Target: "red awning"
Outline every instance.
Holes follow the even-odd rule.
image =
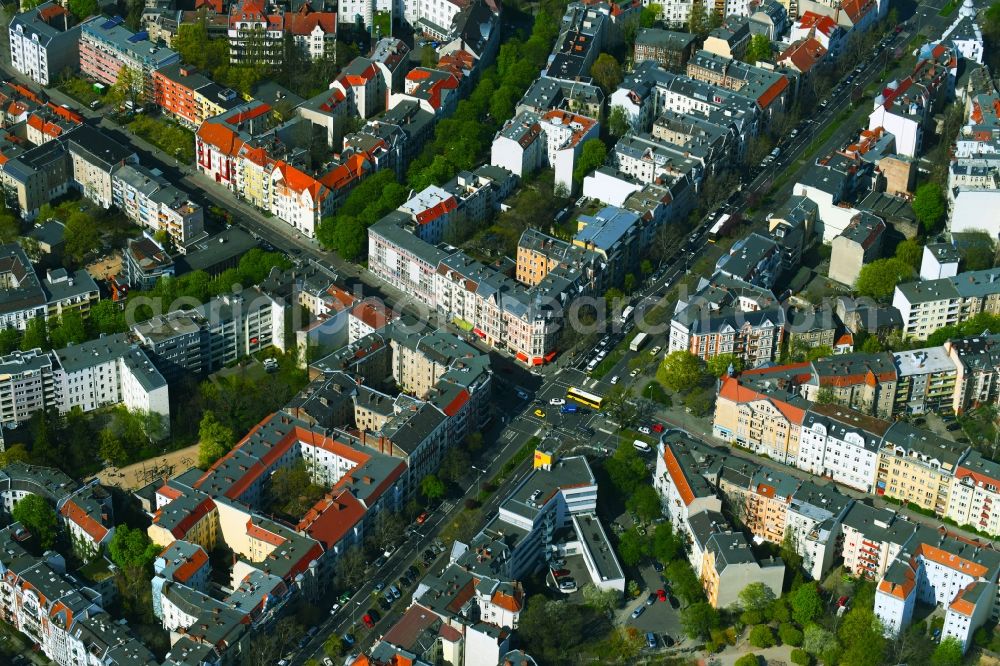
[[[518,360],[527,363],[528,359],[527,355],[525,353],[521,352],[517,352],[516,357]]]
[[[554,359],[557,354],[557,351],[553,351],[545,355],[544,359],[546,363],[550,362]]]
[[[533,357],[532,360],[532,365],[538,366],[543,365],[544,361],[544,358],[540,357]]]
[[[481,329],[477,328],[473,328],[473,333],[474,333],[480,337],[485,339],[486,335]]]

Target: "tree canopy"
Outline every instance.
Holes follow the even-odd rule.
[[[607,53],[601,53],[597,58],[591,67],[590,73],[597,84],[601,87],[605,94],[609,94],[617,89],[623,78],[621,66],[616,58]]]
[[[14,520],[20,523],[37,538],[42,549],[49,550],[54,546],[58,532],[58,521],[54,510],[44,498],[34,494],[27,494],[15,504],[11,514]]]
[[[895,251],[895,257],[900,260],[911,266],[914,271],[918,271],[922,260],[923,251],[923,247],[916,239],[905,239],[898,244]]]
[[[769,62],[772,58],[772,51],[770,39],[764,34],[756,34],[751,39],[743,59],[746,63],[754,64],[759,61]]]
[[[675,351],[668,354],[662,362],[657,372],[657,378],[663,386],[671,390],[679,392],[686,392],[698,386],[702,381],[705,375],[703,365],[700,359],[689,352],[683,351]]]
[[[776,597],[774,593],[768,586],[761,582],[755,582],[748,585],[741,590],[738,595],[740,607],[745,610],[762,611],[769,607],[774,601]]]
[[[916,189],[911,206],[915,216],[927,232],[933,231],[944,217],[946,210],[945,198],[941,186],[935,183],[929,182],[921,185]]]
[[[160,547],[152,542],[144,530],[136,528],[130,528],[126,525],[118,525],[108,547],[108,553],[113,562],[122,569],[137,568],[144,570],[151,566],[152,562],[160,551]]]
[[[915,270],[906,262],[896,257],[877,260],[862,267],[856,285],[856,289],[859,294],[878,300],[885,301],[893,295],[896,285],[912,277]]]
[[[792,611],[792,618],[801,626],[805,626],[822,616],[824,608],[824,603],[815,584],[808,583],[802,585],[790,595],[790,603]]]
[[[717,629],[721,622],[719,612],[707,602],[697,602],[681,610],[681,624],[686,634],[693,639],[705,639],[709,638],[713,629]]]
[[[934,650],[930,660],[931,666],[959,666],[963,663],[964,653],[961,642],[953,636],[945,636]]]
[[[206,469],[217,460],[226,454],[234,443],[235,439],[232,429],[219,422],[212,410],[207,410],[202,417],[199,426],[199,465],[202,469]]]
[[[586,140],[581,149],[580,157],[577,160],[573,175],[574,182],[578,183],[582,182],[583,178],[603,164],[607,155],[607,149],[604,143],[599,139],[594,138]]]

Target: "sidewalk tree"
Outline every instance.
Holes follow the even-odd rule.
[[[428,501],[433,502],[443,497],[446,491],[444,483],[434,474],[427,474],[422,480],[420,486],[421,492]]]
[[[657,372],[657,378],[664,387],[677,392],[686,392],[696,388],[704,379],[704,370],[700,359],[689,352],[680,350],[669,353],[664,359]]]
[[[45,499],[38,495],[28,494],[16,503],[11,513],[13,519],[21,524],[38,539],[38,543],[43,550],[50,550],[54,545],[57,537],[58,523],[56,515],[53,509]]]

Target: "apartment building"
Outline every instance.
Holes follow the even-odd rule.
[[[953,408],[959,372],[955,362],[946,351],[944,347],[930,347],[922,349],[903,352],[893,354],[898,371],[898,379],[895,412],[901,414],[924,414]]]
[[[739,602],[739,593],[749,585],[761,582],[777,596],[780,595],[786,567],[780,558],[759,559],[752,551],[748,542],[742,532],[720,531],[715,533],[708,539],[701,568],[701,579],[709,604],[716,608],[727,608]]]
[[[114,203],[114,189],[113,178],[115,171],[127,165],[138,165],[138,157],[132,148],[116,141],[97,128],[83,125],[67,135],[65,139],[72,165],[72,181],[85,197],[108,209]]]
[[[711,35],[706,41],[704,50],[695,52],[687,63],[686,72],[690,78],[706,82],[718,87],[734,91],[754,100],[764,118],[769,119],[785,109],[792,95],[792,88],[786,75],[782,73],[742,62],[733,58],[738,56],[716,54],[709,50]]]
[[[692,535],[692,521],[697,514],[708,512],[721,514],[722,502],[711,482],[704,473],[709,464],[718,462],[718,456],[700,442],[690,438],[680,431],[669,431],[661,440],[661,444],[658,448],[654,480],[654,487],[660,495],[665,509],[678,534]],[[698,570],[704,560],[692,558],[691,563]]]
[[[858,501],[851,504],[842,522],[843,543],[842,552],[845,569],[854,575],[874,580],[881,580],[892,563],[917,530],[917,525],[909,521],[897,512],[887,508],[876,508],[867,503]]]
[[[947,512],[943,515],[961,525],[967,525],[987,534],[1000,535],[1000,505],[996,504],[1000,496],[1000,464],[984,458],[979,452],[972,450],[957,466],[952,480]]]
[[[713,424],[713,435],[785,464],[795,465],[799,455],[799,442],[805,410],[810,404],[796,393],[782,388],[776,379],[773,383],[766,380],[759,385],[745,383],[741,377],[723,376],[716,403]]]
[[[53,358],[39,349],[24,352],[16,351],[0,358],[0,419],[5,426],[25,422],[36,412],[44,410],[46,406],[58,404],[57,389],[53,377]]]
[[[121,16],[110,17],[98,15],[83,22],[80,27],[79,57],[82,74],[108,86],[113,86],[117,82],[121,68],[127,68],[137,73],[141,81],[142,89],[135,91],[141,103],[151,102],[155,99],[152,71],[179,61],[179,54],[167,48],[158,46],[149,41],[145,32],[134,33],[122,25],[124,20]]]
[[[955,389],[951,408],[956,413],[961,413],[967,409],[975,408],[982,405],[995,404],[1000,396],[1000,336],[984,334],[946,341],[943,347],[955,368]]]
[[[72,179],[72,168],[65,142],[50,141],[36,147],[11,156],[0,167],[0,173],[5,193],[9,200],[15,201],[23,219],[34,220],[43,205],[68,192]]]
[[[79,67],[79,51],[80,27],[67,9],[54,2],[44,2],[25,12],[15,15],[9,24],[9,41],[11,66],[41,86],[49,86],[67,69],[74,70]]]
[[[228,32],[231,62],[250,65],[257,64],[280,65],[286,61],[285,45],[286,39],[311,60],[335,57],[335,47],[337,14],[333,12],[313,11],[309,3],[304,3],[294,12],[269,4],[264,0],[244,0],[230,5]]]
[[[831,243],[832,249],[831,260],[828,275],[831,279],[850,286],[854,285],[860,273],[862,266],[873,261],[881,256],[882,242],[886,229],[885,223],[880,217],[862,211],[851,222]]]
[[[958,640],[964,651],[971,646],[973,632],[996,615],[998,573],[1000,569],[1000,554],[989,544],[973,543],[928,530],[920,530],[908,543],[886,572],[877,588],[874,609],[890,636],[895,636],[909,625],[917,602],[944,607],[944,624],[941,631],[942,638],[952,637]]]
[[[586,249],[570,241],[555,238],[529,227],[522,234],[519,240],[516,261],[516,278],[518,282],[530,286],[538,286],[550,272],[556,268],[575,269],[593,276],[595,281],[600,279],[600,257],[595,251]],[[601,287],[597,286],[595,291],[601,291]]]
[[[186,193],[171,185],[162,177],[141,166],[126,165],[112,172],[112,201],[130,220],[154,233],[165,232],[177,247],[184,249],[207,237],[204,227],[204,213],[202,207],[192,201]]]
[[[801,386],[802,395],[812,402],[818,402],[822,392],[835,404],[846,406],[861,413],[881,419],[890,419],[894,412],[898,380],[898,373],[893,356],[887,352],[878,354],[856,353],[834,356],[812,361],[812,374]]]
[[[968,455],[969,447],[943,438],[928,431],[919,429],[904,421],[897,421],[885,432],[879,452],[877,472],[874,492],[878,495],[885,495],[907,503],[911,502],[938,515],[946,515],[952,483],[957,467]]]
[[[221,87],[193,66],[183,63],[177,62],[154,70],[152,74],[155,103],[167,114],[173,117],[186,126],[195,130],[207,119],[220,115],[234,108],[242,101],[235,90]]]
[[[633,50],[633,61],[635,65],[647,61],[653,61],[665,69],[674,72],[682,72],[693,51],[695,37],[689,33],[653,28],[640,28],[636,35]]]
[[[840,492],[832,485],[820,485],[807,481],[802,481],[794,493],[786,511],[785,535],[790,535],[798,553],[803,557],[803,567],[814,580],[820,580],[841,555],[842,529],[843,522],[854,501]]]
[[[904,337],[922,340],[939,328],[959,324],[982,312],[994,314],[1000,313],[1000,268],[960,273],[953,277],[904,283],[896,286],[892,303],[902,316]]]
[[[879,452],[890,423],[839,405],[816,403],[807,410],[804,417],[796,465],[803,470],[865,492],[874,492],[879,461]]]
[[[161,245],[145,232],[141,238],[128,240],[123,254],[122,273],[125,282],[130,288],[145,289],[151,289],[161,277],[175,275],[174,261]]]

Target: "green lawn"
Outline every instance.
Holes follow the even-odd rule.
[[[58,88],[85,106],[89,106],[93,101],[103,99],[93,88],[93,83],[82,78],[78,77],[72,77],[59,85]]]
[[[186,164],[192,164],[194,160],[194,136],[191,131],[172,121],[160,118],[153,118],[139,113],[132,121],[128,123],[128,127],[133,133],[151,143],[168,155],[177,159]]]

